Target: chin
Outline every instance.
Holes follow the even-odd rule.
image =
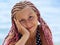
[[[37,27],[34,27],[30,29],[30,32],[33,33],[36,31]]]

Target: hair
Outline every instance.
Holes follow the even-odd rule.
[[[50,30],[48,26],[45,21],[41,18],[39,10],[36,8],[34,4],[28,1],[20,1],[20,2],[15,4],[13,7],[13,8],[11,12],[12,25],[12,26],[10,31],[4,41],[5,43],[5,41],[10,34],[11,32],[13,35],[14,36],[10,39],[9,40],[6,45],[8,45],[12,42],[14,41],[18,41],[19,39],[19,37],[20,39],[22,35],[19,33],[13,19],[15,14],[18,12],[16,11],[21,11],[23,9],[27,6],[31,7],[32,9],[36,14],[38,18],[38,20],[41,25],[39,28],[39,30],[41,30],[44,34],[45,40],[46,38],[47,43],[51,45],[52,44],[51,40],[52,42],[52,36],[51,38],[52,35]],[[4,45],[4,43],[2,44]]]

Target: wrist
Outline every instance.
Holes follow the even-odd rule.
[[[25,36],[28,37],[31,35],[28,33],[24,33]]]

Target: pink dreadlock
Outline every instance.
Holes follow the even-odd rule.
[[[43,31],[41,32],[45,35],[43,35],[46,41],[47,45],[53,45],[52,39],[52,35],[50,30],[48,26],[44,20],[42,19],[38,10],[32,3],[28,1],[26,1],[22,2],[16,3],[16,6],[15,4],[12,10],[12,16],[11,14],[12,20],[12,25],[11,29],[9,33],[5,39],[4,41],[5,43],[5,41],[10,34],[11,32],[13,35],[13,37],[7,40],[9,41],[4,45],[10,45],[9,44],[15,41],[16,43],[22,35],[19,33],[18,34],[17,28],[15,24],[13,19],[15,14],[16,14],[17,11],[21,11],[24,7],[28,5],[29,6],[34,10],[34,13],[35,11],[38,18],[38,20],[41,25],[39,28],[40,31]],[[3,45],[5,44],[3,42]]]

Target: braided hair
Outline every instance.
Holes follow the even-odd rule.
[[[12,24],[11,29],[4,41],[5,43],[5,40],[9,37],[7,36],[11,35],[12,32],[13,36],[13,37],[7,40],[9,41],[5,44],[7,45],[11,44],[10,43],[15,41],[16,43],[19,39],[19,37],[20,39],[22,35],[17,31],[17,28],[15,24],[13,19],[15,14],[18,12],[16,11],[21,11],[23,9],[27,6],[31,7],[32,9],[36,14],[38,18],[38,20],[41,25],[39,28],[39,31],[40,29],[43,33],[46,41],[48,45],[53,45],[52,40],[52,35],[50,30],[48,26],[45,21],[41,18],[39,11],[35,6],[34,4],[28,1],[19,1],[21,2],[17,3],[14,5],[12,10],[11,13]],[[4,43],[2,44],[4,45]]]

